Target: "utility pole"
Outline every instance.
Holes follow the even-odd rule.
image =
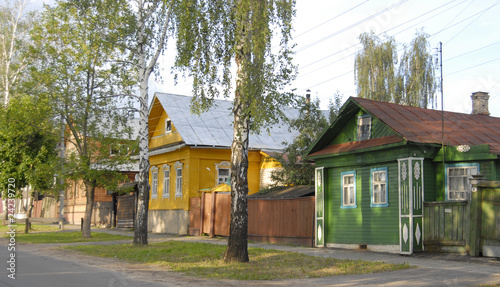
[[[442,130],[442,149],[443,155],[442,159],[443,171],[443,175],[445,175],[445,170],[446,172],[445,165],[445,156],[446,156],[445,152],[444,135],[444,106],[443,85],[443,77],[442,56],[442,42],[440,42],[439,45],[439,60],[440,78],[440,82],[441,102],[441,110]],[[446,189],[444,177],[443,180],[443,192]]]
[[[62,230],[64,229],[64,190],[63,185],[64,183],[62,171],[63,170],[62,166],[64,165],[65,151],[64,129],[65,125],[64,124],[64,118],[62,114],[61,115],[61,132],[59,148],[60,148],[60,154],[61,166],[59,178],[60,189],[59,194],[60,207],[59,218],[59,229]]]

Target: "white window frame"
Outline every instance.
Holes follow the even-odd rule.
[[[341,208],[355,208],[357,207],[356,196],[356,172],[354,171],[348,171],[346,172],[342,172],[341,175]],[[346,184],[345,179],[352,177],[352,183],[350,183]]]
[[[466,163],[462,164],[447,164],[446,167],[446,201],[453,201],[466,200],[470,199],[471,185],[470,183],[471,175],[475,175],[479,173],[479,164],[475,163]],[[458,190],[452,190],[453,185],[451,182],[453,178],[467,178],[466,186],[464,185],[467,189]],[[454,175],[450,174],[455,170],[465,170],[465,174],[461,175]],[[450,192],[454,194],[450,197]],[[457,196],[459,192],[461,196]]]
[[[166,118],[165,121],[165,134],[171,133],[172,131],[172,122],[170,118]]]
[[[174,166],[176,171],[176,184],[175,197],[182,197],[183,195],[183,163],[179,162],[176,162]]]
[[[166,164],[164,165],[163,166],[163,190],[162,199],[170,199],[170,166]]]
[[[359,141],[367,140],[371,139],[371,129],[372,119],[370,115],[360,115],[359,117],[358,115],[358,119],[357,140]],[[362,128],[366,126],[368,127],[366,128]]]
[[[226,180],[231,178],[231,165],[229,162],[225,161],[221,161],[220,163],[216,163],[215,165],[216,167],[216,171],[215,186],[217,186],[222,183],[226,182]],[[229,171],[227,176],[221,176],[219,172],[221,170],[227,170]],[[225,180],[221,182],[220,178],[223,178],[221,177],[225,178]]]
[[[151,196],[151,200],[159,198],[158,197],[158,167],[154,166],[151,169],[152,179]]]
[[[381,168],[377,168],[371,169],[371,174],[370,178],[371,186],[371,207],[389,207],[388,192],[388,170],[386,166]],[[384,174],[383,180],[380,179],[379,174]]]

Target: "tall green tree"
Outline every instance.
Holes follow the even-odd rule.
[[[423,32],[419,30],[409,45],[404,44],[404,50],[400,62],[398,70],[395,98],[396,103],[418,107],[426,108],[430,105],[435,106],[436,101],[435,90],[436,92],[435,69],[432,55],[430,52],[430,46],[427,40],[429,36]]]
[[[33,13],[27,17],[25,10],[28,1],[6,1],[5,5],[0,6],[0,87],[3,94],[4,104],[6,107],[11,97],[11,90],[18,82],[21,78],[22,72],[26,67],[29,61],[26,53],[23,53],[29,44],[29,31],[32,25],[32,20],[35,18]]]
[[[289,131],[300,131],[291,143],[285,142],[285,147],[282,154],[275,157],[280,163],[283,168],[272,172],[271,178],[278,185],[310,185],[314,184],[314,165],[305,159],[306,153],[309,147],[314,141],[329,124],[324,112],[319,107],[320,103],[319,98],[311,102],[309,98],[300,98],[298,104],[300,108],[298,117],[289,121]]]
[[[231,217],[228,244],[224,256],[226,262],[234,261],[245,262],[249,260],[248,255],[247,231],[248,225],[247,203],[248,185],[248,153],[249,133],[259,131],[268,124],[277,122],[285,116],[281,107],[290,104],[294,97],[292,93],[284,92],[286,85],[295,77],[295,68],[292,64],[291,37],[292,23],[295,12],[295,0],[183,0],[178,8],[180,12],[176,14],[176,30],[178,55],[176,66],[187,72],[194,80],[192,110],[199,112],[210,108],[214,98],[220,95],[228,97],[232,90],[231,66],[235,65],[235,81],[233,113],[234,117],[234,132],[231,150]],[[277,48],[271,49],[274,44]]]
[[[43,63],[32,68],[30,76],[34,86],[38,84],[37,93],[49,97],[56,117],[63,122],[65,131],[66,151],[63,176],[68,179],[83,182],[87,198],[82,236],[86,238],[90,237],[90,227],[94,201],[95,190],[97,186],[114,187],[122,178],[119,173],[114,171],[118,165],[128,163],[129,155],[110,156],[110,152],[121,139],[127,138],[130,134],[128,123],[130,116],[128,103],[119,96],[130,94],[134,81],[127,66],[123,66],[116,60],[121,59],[123,52],[119,44],[123,31],[116,29],[125,17],[121,17],[125,1],[97,0],[90,4],[84,1],[57,2],[54,7],[45,7],[40,21],[33,31],[31,52],[38,55]]]
[[[26,51],[30,44],[29,33],[36,21],[36,16],[35,12],[26,13],[26,7],[29,1],[21,0],[14,1],[6,0],[4,5],[0,5],[0,89],[3,95],[3,100],[4,106],[7,106],[12,95],[12,89],[19,85],[23,79],[23,75],[28,65],[33,61],[33,57]]]
[[[51,106],[47,99],[40,98],[29,95],[18,95],[9,101],[9,105],[0,107],[0,158],[0,182],[8,182],[8,178],[14,178],[17,187],[24,187],[30,185],[32,189],[42,193],[53,191],[53,182],[54,170],[57,170],[57,156],[56,147],[58,140],[56,133],[55,134],[56,127],[51,117]],[[2,192],[5,199],[7,192],[2,186]]]
[[[355,60],[355,80],[357,88],[357,93],[359,97],[373,99],[388,102],[393,101],[396,82],[395,73],[395,64],[397,61],[397,45],[393,37],[386,36],[384,40],[372,33],[364,33],[359,36],[360,41],[363,47],[356,55]]]
[[[147,234],[149,195],[149,148],[148,118],[149,104],[149,81],[151,74],[157,70],[157,64],[159,57],[166,49],[169,32],[172,28],[171,20],[174,8],[178,1],[158,0],[135,0],[129,2],[125,9],[128,19],[125,24],[127,28],[127,41],[124,46],[127,52],[128,61],[135,74],[135,87],[138,88],[139,94],[138,99],[140,104],[139,111],[139,171],[137,213],[134,226],[134,244],[144,245],[148,243]]]
[[[357,93],[359,97],[400,104],[426,108],[430,105],[435,105],[435,92],[436,88],[434,76],[434,66],[426,34],[419,30],[409,45],[403,45],[403,52],[398,65],[397,44],[394,38],[387,36],[383,39],[372,33],[364,33],[360,35],[360,41],[363,47],[357,54],[355,60],[355,80],[357,88]]]

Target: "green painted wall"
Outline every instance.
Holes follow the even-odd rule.
[[[398,193],[398,169],[397,162],[393,162],[376,165],[360,167],[331,168],[326,170],[326,175],[329,183],[325,201],[326,212],[327,216],[326,225],[326,236],[325,241],[328,243],[351,244],[398,244],[399,240],[399,217],[398,208],[399,204]],[[370,207],[371,200],[370,191],[371,184],[370,180],[371,168],[377,168],[380,167],[388,167],[388,195],[389,207]],[[341,209],[341,173],[345,171],[351,171],[356,170],[356,200],[357,208]]]
[[[350,142],[357,141],[357,137],[358,117],[367,114],[361,110],[356,116],[351,118],[341,129],[338,134],[330,144],[332,145]],[[398,135],[392,129],[378,119],[379,118],[372,117],[371,136],[372,139],[377,138],[393,135]]]

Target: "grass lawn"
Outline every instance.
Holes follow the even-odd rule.
[[[35,223],[31,223],[32,230],[29,231],[32,232],[45,232],[56,231],[60,228],[56,225],[39,224]],[[16,233],[24,233],[25,229],[25,224],[12,224],[12,227],[17,226],[15,227]],[[0,234],[6,233],[10,231],[10,230],[9,226],[5,225],[0,225]]]
[[[92,232],[90,239],[82,238],[82,233],[78,231],[72,232],[53,232],[33,233],[25,234],[23,229],[22,233],[16,233],[15,237],[17,242],[28,243],[66,243],[87,242],[108,241],[133,239],[129,236],[116,235],[104,233]],[[4,235],[5,237],[10,235]]]
[[[260,280],[266,280],[292,278],[305,278],[341,275],[360,274],[400,270],[411,268],[406,264],[394,264],[356,260],[340,260],[332,258],[315,257],[292,252],[288,252],[258,248],[249,248],[250,262],[246,263],[225,263],[222,258],[225,246],[211,244],[173,241],[143,246],[136,246],[129,244],[106,246],[73,246],[64,248],[78,251],[90,255],[115,258],[132,262],[151,264],[159,264],[167,267],[174,271],[181,272],[187,275],[215,279]]]

